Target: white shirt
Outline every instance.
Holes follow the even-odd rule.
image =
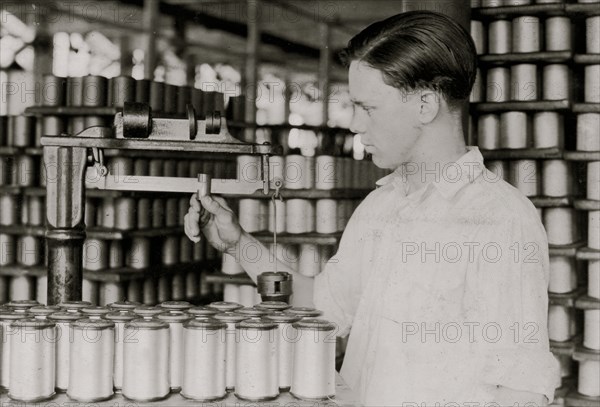
[[[547,294],[549,267],[547,238],[534,206],[520,192],[486,169],[478,148],[470,147],[468,152],[452,165],[427,172],[431,182],[419,190],[407,194],[408,184],[399,171],[384,177],[356,210],[346,228],[336,254],[316,278],[314,300],[316,307],[324,311],[324,317],[338,324],[340,337],[351,331],[341,374],[348,385],[355,390],[365,405],[382,406],[416,406],[454,403],[473,406],[492,401],[491,390],[500,385],[513,389],[543,394],[552,402],[554,390],[560,383],[558,363],[549,350],[547,327]]]

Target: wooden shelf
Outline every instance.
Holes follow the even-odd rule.
[[[502,160],[539,159],[561,159],[563,155],[562,150],[556,147],[544,148],[538,149],[534,148],[514,149],[479,150],[481,151],[481,153],[486,160]]]
[[[98,227],[86,228],[86,237],[105,240],[121,240],[134,237],[148,237],[148,238],[165,236],[184,233],[183,226],[173,226],[169,227],[165,227],[130,230],[118,230],[110,228]],[[9,225],[7,226],[0,226],[0,231],[7,234],[18,235],[29,235],[39,237],[45,237],[46,227],[44,226],[16,225]]]
[[[579,341],[576,339],[572,339],[572,340],[561,342],[554,341],[550,340],[550,351],[555,354],[559,355],[568,356],[572,355]]]
[[[575,209],[586,211],[596,211],[600,210],[600,201],[596,200],[580,199],[578,199],[574,201],[574,205]]]
[[[287,244],[305,244],[328,245],[336,245],[341,237],[342,233],[338,232],[333,234],[322,234],[313,232],[313,233],[296,234],[282,233],[277,234],[277,242]],[[264,243],[273,243],[273,234],[268,232],[251,233],[256,239]]]
[[[508,17],[529,16],[562,16],[566,14],[565,5],[561,3],[554,4],[548,4],[530,5],[514,6],[492,7],[473,8],[471,11],[472,12],[471,19],[474,20],[490,18],[497,19]]]
[[[600,54],[579,54],[574,56],[574,62],[578,64],[588,65],[589,64],[600,64]]]
[[[554,293],[549,293],[548,295],[549,301],[549,305],[555,305],[569,307],[574,307],[575,305],[576,299],[584,295],[586,288],[579,288],[571,292],[562,294]]]
[[[582,248],[586,244],[583,242],[576,242],[576,243],[564,245],[549,245],[549,255],[553,256],[576,257],[578,249]]]
[[[573,53],[570,51],[545,51],[541,52],[517,53],[495,54],[488,54],[479,56],[479,60],[482,64],[497,65],[503,65],[517,63],[532,63],[536,64],[545,63],[565,63],[570,61],[573,57]]]
[[[600,397],[591,397],[579,394],[575,389],[566,395],[565,400],[565,406],[580,407],[598,407],[600,404]]]
[[[78,106],[33,106],[26,108],[25,115],[45,116],[49,115],[70,116],[114,116],[118,111],[118,109],[114,107],[100,107]]]
[[[573,355],[573,359],[577,361],[588,360],[593,360],[600,361],[600,350],[589,349],[584,347],[581,345],[576,348],[574,353]]]
[[[572,206],[572,197],[553,197],[539,196],[537,197],[529,197],[530,200],[536,207],[541,208],[566,207]]]
[[[22,276],[41,277],[47,275],[47,267],[43,265],[29,266],[22,265],[18,264],[11,264],[9,265],[5,265],[0,268],[0,276],[20,277]]]
[[[597,3],[591,3],[587,4],[581,3],[574,3],[572,4],[566,4],[566,10],[568,14],[573,15],[582,15],[586,17],[589,16],[596,16],[600,15],[600,5]]]
[[[517,101],[495,102],[489,102],[471,103],[471,110],[480,113],[498,113],[510,111],[521,111],[525,112],[532,111],[568,111],[570,107],[570,102],[567,100],[560,100],[556,101]]]
[[[583,247],[579,249],[578,249],[576,254],[576,258],[579,260],[585,260],[589,261],[600,260],[600,250],[593,249],[588,247]]]
[[[600,103],[577,103],[573,105],[573,112],[576,113],[600,113]]]
[[[563,151],[563,157],[565,160],[576,161],[600,161],[600,151]]]

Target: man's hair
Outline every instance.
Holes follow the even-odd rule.
[[[469,33],[457,23],[443,14],[427,11],[413,11],[400,14],[372,24],[351,39],[341,54],[341,58],[348,67],[352,61],[359,61],[381,71],[385,83],[404,91],[414,91],[420,89],[430,89],[440,92],[451,107],[457,107],[468,98],[475,80],[477,60],[475,46]]]

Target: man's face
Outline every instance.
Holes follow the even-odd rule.
[[[371,154],[374,164],[381,168],[396,169],[402,164],[416,158],[411,155],[419,134],[419,120],[420,96],[419,92],[411,93],[403,92],[398,89],[384,83],[381,71],[370,67],[362,62],[352,61],[349,70],[349,90],[354,106],[354,112],[350,130],[361,135],[361,140],[367,152]]]

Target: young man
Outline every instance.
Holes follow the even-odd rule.
[[[355,108],[351,130],[360,135],[376,166],[395,170],[377,183],[379,187],[369,194],[354,213],[345,230],[337,252],[314,282],[314,303],[339,329],[338,335],[351,333],[341,374],[366,405],[381,406],[463,405],[474,406],[495,402],[501,405],[547,404],[558,384],[558,364],[549,350],[547,324],[548,247],[545,233],[533,205],[518,191],[486,169],[478,148],[465,146],[461,113],[474,81],[476,66],[475,48],[468,33],[449,18],[432,12],[407,12],[373,24],[352,39],[344,53],[349,64],[349,85]],[[211,244],[237,257],[253,280],[261,271],[272,270],[267,249],[240,228],[233,213],[221,198],[203,197],[200,204],[212,215],[203,232]],[[199,240],[199,204],[193,196],[186,222],[186,232],[192,240]],[[244,259],[244,248],[249,245],[262,251],[262,258],[250,262]],[[294,279],[301,281],[305,278],[294,272]],[[277,269],[292,272],[281,263]]]

